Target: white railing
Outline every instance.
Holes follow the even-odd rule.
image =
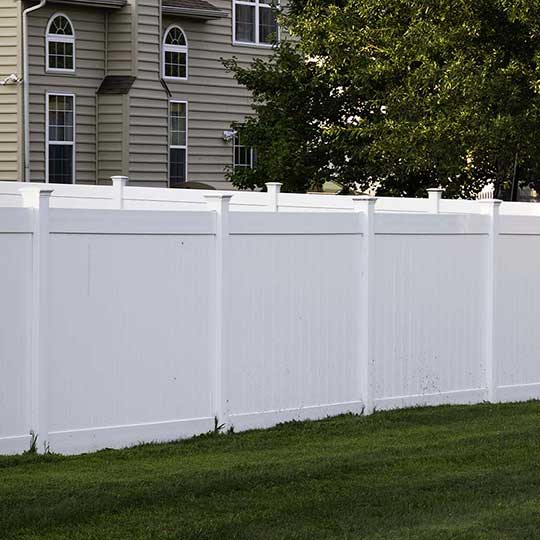
[[[47,185],[24,185],[0,211],[0,453],[15,453],[28,449],[33,431],[40,449],[69,453],[193,435],[213,429],[214,421],[237,430],[269,426],[282,421],[406,406],[540,398],[540,342],[537,338],[540,303],[536,269],[540,268],[540,216],[501,214],[501,201],[466,202],[464,213],[448,212],[440,190],[431,190],[427,200],[394,203],[366,197],[331,198],[348,208],[321,207],[321,196],[288,196],[275,191],[248,194],[131,188],[117,182],[115,186],[74,189]],[[137,199],[154,210],[126,211]],[[192,201],[194,205],[174,211],[169,203],[179,203]],[[302,202],[302,212],[288,205]]]
[[[493,183],[489,183],[479,192],[477,196],[477,200],[493,199],[495,196],[495,188]]]

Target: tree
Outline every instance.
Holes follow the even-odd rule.
[[[540,179],[540,0],[317,0],[293,0],[281,22],[296,39],[276,45],[272,58],[243,68],[234,59],[227,62],[238,81],[254,93],[254,116],[237,128],[244,143],[257,149],[257,164],[253,171],[230,172],[232,181],[239,187],[257,187],[268,181],[283,181],[288,191],[303,191],[330,178],[365,189],[377,180],[380,195],[415,196],[438,184],[446,188],[448,196],[471,196],[492,180],[499,194],[511,191],[511,186]]]

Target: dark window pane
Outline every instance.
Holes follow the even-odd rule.
[[[186,150],[177,148],[170,148],[170,187],[179,187],[182,183],[186,181]]]
[[[49,140],[54,141],[73,141],[74,136],[73,129],[74,120],[73,117],[73,99],[71,96],[49,95]]]
[[[74,63],[73,43],[53,41],[49,41],[49,68],[56,69],[73,69]]]
[[[185,146],[187,139],[186,112],[186,107],[185,103],[171,102],[170,107],[170,146]]]
[[[73,183],[73,145],[63,145],[53,144],[49,146],[49,160],[48,164],[49,168],[49,182],[56,183]]]
[[[242,42],[248,42],[252,43],[255,42],[255,7],[238,4],[236,4],[236,13],[235,30],[236,40]]]
[[[187,42],[186,41],[185,36],[181,30],[177,27],[173,27],[168,33],[166,37],[165,43],[167,44],[181,46],[186,46]]]
[[[240,139],[237,134],[234,141],[234,169],[240,169],[253,168],[254,162],[253,158],[254,154],[253,148],[242,145]]]
[[[64,63],[65,69],[73,69],[73,44],[71,43],[65,43],[64,46],[65,56]]]
[[[165,77],[186,78],[187,69],[186,71],[187,64],[187,54],[185,53],[170,51],[165,51]]]
[[[57,16],[51,23],[49,30],[49,34],[63,35],[72,36],[73,34],[73,30],[67,18],[63,16]]]
[[[268,7],[259,7],[259,41],[262,43],[271,43],[277,39],[278,27],[276,15],[273,9]]]

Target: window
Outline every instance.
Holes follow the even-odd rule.
[[[188,67],[188,52],[187,41],[184,32],[177,26],[172,26],[166,30],[163,46],[163,77],[186,80]]]
[[[75,37],[73,27],[67,16],[61,14],[57,14],[52,16],[47,26],[46,35],[46,70],[53,72],[75,72]]]
[[[170,187],[181,187],[181,184],[187,181],[187,149],[188,135],[187,112],[187,102],[170,101],[169,126],[169,183]]]
[[[240,43],[264,45],[271,45],[278,37],[278,28],[275,4],[272,4],[270,0],[234,0],[234,12],[233,16],[234,40],[235,43]]]
[[[46,94],[46,122],[47,126],[46,143],[46,157],[47,181],[55,183],[74,183],[74,152],[75,130],[75,95],[63,94]]]
[[[234,167],[235,171],[245,169],[253,169],[255,162],[255,152],[253,148],[242,145],[240,138],[237,133],[234,138]]]

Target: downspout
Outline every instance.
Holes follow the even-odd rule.
[[[39,4],[26,9],[23,12],[23,100],[24,128],[23,132],[24,160],[24,179],[26,182],[30,181],[30,164],[29,123],[29,85],[28,48],[28,23],[27,18],[28,14],[45,6],[47,0],[40,0]]]

